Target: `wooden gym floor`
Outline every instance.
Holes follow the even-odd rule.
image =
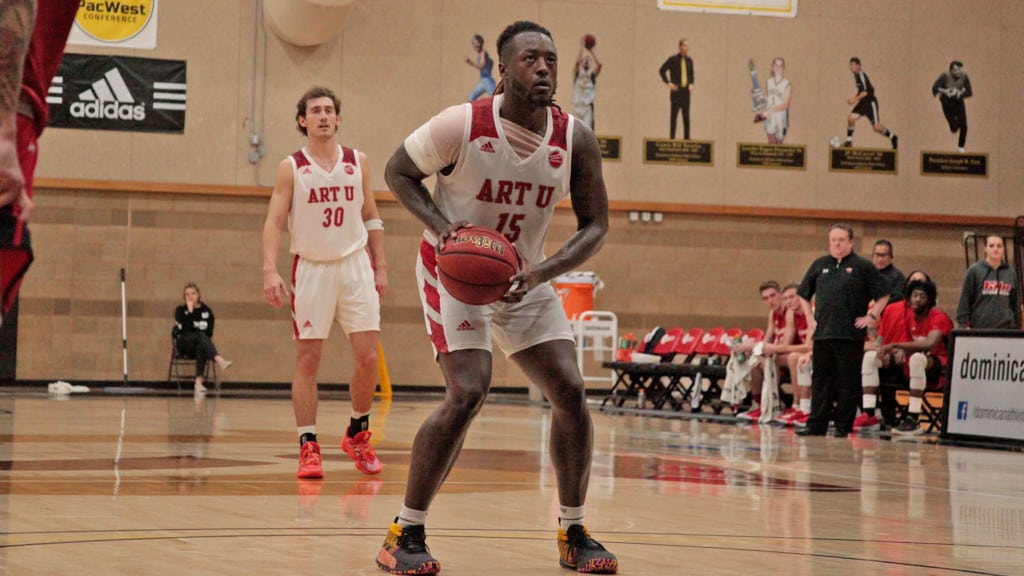
[[[380,574],[373,561],[388,526],[401,504],[413,434],[438,399],[412,396],[376,405],[371,424],[384,472],[377,478],[357,473],[337,446],[349,410],[347,399],[327,396],[320,404],[320,435],[325,457],[326,480],[301,482],[295,479],[297,448],[290,402],[285,395],[127,396],[97,391],[60,400],[26,389],[0,395],[1,472],[0,477],[0,574],[25,575],[158,574],[163,575]],[[620,558],[620,574],[781,575],[868,575],[1024,574],[1024,453],[942,446],[929,439],[897,442],[876,438],[799,438],[792,430],[600,412],[594,406],[595,452],[587,513],[590,531]],[[523,401],[493,398],[476,419],[459,462],[429,513],[427,540],[445,575],[570,574],[558,566],[554,535],[558,504],[546,444],[551,412]]]

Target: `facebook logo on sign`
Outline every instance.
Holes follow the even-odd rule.
[[[957,408],[957,420],[966,420],[968,417],[968,402],[964,401],[959,401]]]

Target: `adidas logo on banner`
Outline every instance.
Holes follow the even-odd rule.
[[[495,153],[495,150],[491,141],[487,141],[482,145],[481,146],[479,150],[483,152]]]
[[[186,83],[161,82],[153,82],[153,110],[166,110],[185,111],[186,107],[185,103],[186,99]]]
[[[471,323],[467,320],[465,320],[457,326],[457,331],[474,331],[475,329]]]
[[[136,100],[129,90],[118,68],[112,68],[104,74],[103,78],[93,82],[91,87],[78,95],[79,101],[74,103],[70,107],[70,114],[76,118],[132,120],[140,121],[145,119],[145,106],[141,104],[135,104]]]
[[[53,78],[46,97],[46,104],[59,105],[63,103],[63,76],[59,75],[53,76]]]

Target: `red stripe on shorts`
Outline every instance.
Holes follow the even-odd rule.
[[[295,339],[299,339],[299,331],[297,322],[295,316],[295,299],[297,266],[299,261],[299,256],[295,254],[293,261],[291,280],[292,288],[290,298],[290,304],[292,315],[293,332]]]
[[[422,288],[427,306],[440,317],[440,294],[436,287],[437,277],[436,267],[437,263],[436,256],[436,251],[433,245],[423,240],[420,247],[420,257],[426,271],[435,281],[434,286],[424,281]],[[427,316],[430,337],[433,345],[438,353],[448,353],[448,348],[443,326]]]

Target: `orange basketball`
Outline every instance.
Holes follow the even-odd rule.
[[[479,226],[469,226],[458,230],[446,240],[437,258],[437,267],[439,279],[448,293],[461,302],[472,305],[485,305],[499,300],[511,287],[510,278],[520,271],[520,258],[516,249],[506,238],[495,230]]]

